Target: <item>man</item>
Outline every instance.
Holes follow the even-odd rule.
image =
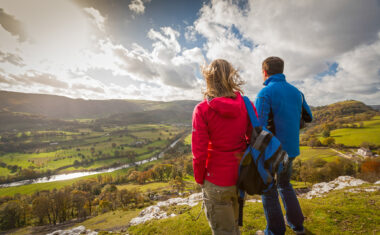
[[[298,234],[306,234],[303,225],[304,217],[299,203],[290,181],[291,174],[292,162],[300,153],[299,146],[299,134],[302,106],[311,120],[312,116],[310,109],[305,100],[303,95],[298,89],[287,82],[283,73],[284,65],[284,61],[278,57],[269,57],[262,62],[262,70],[265,87],[259,93],[255,102],[259,118],[260,124],[264,127],[266,127],[281,141],[283,149],[288,153],[289,159],[289,163],[288,168],[279,175],[277,181],[277,185],[262,195],[262,199],[267,223],[265,234],[285,234],[285,223],[278,197],[279,192],[286,211],[286,224]]]

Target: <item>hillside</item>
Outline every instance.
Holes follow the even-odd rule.
[[[380,206],[379,201],[380,197],[378,189],[372,192],[367,185],[341,190],[333,191],[329,193],[324,197],[310,199],[300,198],[300,202],[305,218],[305,222],[306,234],[376,234],[380,220],[380,216],[377,212]],[[182,206],[182,213],[178,216],[161,220],[154,220],[135,226],[129,227],[128,234],[211,234],[207,221],[203,212],[198,221],[192,221],[196,217],[201,209],[200,205],[187,210]],[[253,234],[258,230],[264,230],[266,223],[261,201],[259,200],[248,200],[244,209],[244,215],[243,226],[241,229],[242,234]],[[285,234],[294,234],[288,227]],[[180,211],[181,206],[177,206],[177,211]]]
[[[379,183],[370,184],[361,180],[346,176],[342,176],[330,182],[315,184],[310,192],[298,195],[305,219],[306,234],[377,234],[380,217],[378,212],[380,204]],[[55,234],[65,234],[65,231],[56,231],[60,229],[67,231],[82,230],[84,234],[91,234],[86,229],[97,231],[102,234],[212,234],[205,216],[201,209],[201,194],[197,193],[185,198],[172,198],[142,209],[118,210],[108,212],[91,218],[85,221],[60,225],[56,227],[29,227],[13,231],[17,233],[28,234],[45,234],[56,230]],[[264,230],[266,223],[260,196],[249,197],[245,204],[243,226],[240,230],[244,234],[253,234],[258,230]],[[294,234],[288,227],[285,234]],[[201,213],[199,219],[194,219]]]
[[[20,130],[27,129],[31,130],[36,129],[47,129],[54,128],[52,129],[65,128],[70,128],[73,126],[78,126],[80,125],[76,122],[59,120],[42,116],[41,115],[24,113],[18,113],[6,111],[0,111],[0,131]]]
[[[128,114],[150,110],[162,110],[175,108],[181,110],[181,107],[191,108],[190,113],[198,101],[185,101],[165,102],[155,101],[133,100],[95,100],[73,99],[61,96],[37,94],[32,94],[4,91],[0,91],[0,110],[12,112],[19,112],[36,114],[52,118],[66,119],[83,118],[102,118],[118,113]]]
[[[349,100],[351,101],[344,101],[335,103],[325,106],[314,107],[312,110],[313,114],[314,122],[319,123],[327,122],[339,118],[351,116],[366,113],[372,114],[377,112],[373,108],[359,101]]]
[[[98,124],[107,124],[126,125],[140,123],[175,123],[177,122],[190,124],[192,116],[192,113],[197,102],[193,101],[173,101],[175,102],[162,103],[164,102],[157,103],[151,106],[145,109],[147,110],[130,113],[125,113],[115,114],[110,116],[106,118],[99,119],[95,122]]]

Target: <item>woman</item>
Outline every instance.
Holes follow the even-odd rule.
[[[205,100],[199,103],[194,110],[192,123],[193,127],[192,136],[192,145],[194,174],[196,182],[203,188],[205,208],[205,212],[213,234],[240,234],[238,224],[238,194],[236,184],[238,176],[238,167],[241,156],[247,146],[247,142],[252,129],[242,96],[241,95],[242,91],[240,87],[243,83],[239,76],[237,70],[233,68],[231,64],[225,60],[219,59],[213,61],[210,65],[202,70],[207,86],[204,94]]]

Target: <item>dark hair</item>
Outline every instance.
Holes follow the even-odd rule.
[[[267,72],[267,73],[269,76],[280,73],[283,73],[284,67],[284,62],[281,58],[272,56],[265,59],[262,64],[262,69]]]

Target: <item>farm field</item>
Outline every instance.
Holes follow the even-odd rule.
[[[128,126],[104,127],[102,131],[95,131],[90,129],[82,128],[70,131],[51,130],[29,131],[13,135],[12,144],[24,146],[28,143],[33,145],[30,149],[18,152],[11,152],[0,153],[0,177],[2,182],[15,176],[24,179],[33,178],[33,175],[40,174],[53,174],[64,173],[87,170],[92,170],[125,164],[150,158],[159,153],[163,150],[182,134],[188,130],[185,127],[173,125],[161,124],[136,124]],[[29,172],[24,172],[25,168]]]
[[[300,149],[300,156],[297,157],[297,159],[299,159],[303,161],[306,161],[312,159],[321,159],[327,162],[333,161],[337,159],[341,158],[338,154],[329,148],[325,148],[321,147],[315,148],[305,146],[301,146]]]
[[[359,147],[363,142],[372,143],[370,144],[380,145],[380,116],[376,116],[371,120],[367,121],[363,121],[363,128],[344,128],[333,130],[331,131],[330,136],[334,138],[336,143],[341,144],[348,146],[352,146]],[[360,125],[357,122],[356,125]],[[322,136],[320,139],[323,140]]]
[[[19,195],[27,194],[31,194],[39,191],[56,189],[60,189],[73,184],[82,180],[89,179],[95,179],[99,177],[105,177],[109,176],[116,177],[127,174],[130,168],[121,169],[113,172],[93,175],[80,177],[80,178],[52,182],[33,184],[24,185],[20,186],[4,188],[0,188],[0,196],[12,196],[16,194],[21,194]],[[159,163],[163,160],[160,159],[159,160],[153,161],[139,166],[138,168],[142,169],[142,168]],[[129,185],[123,185],[119,187],[131,188],[135,187],[139,187],[142,185],[127,184]],[[166,187],[169,183],[161,183]],[[160,183],[154,183],[153,185],[157,184],[160,185]]]

